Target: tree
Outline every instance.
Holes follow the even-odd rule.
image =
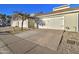
[[[43,21],[41,20],[39,19],[41,18],[34,16],[32,17],[36,24],[36,28],[38,29],[41,22],[42,25]]]
[[[9,27],[11,24],[11,17],[12,16],[8,15],[6,17],[6,22]]]
[[[23,30],[23,24],[25,20],[29,18],[29,14],[20,13],[18,14],[22,16],[22,19],[21,30]]]
[[[0,17],[2,25],[3,26],[7,25],[6,24],[6,14],[0,14]]]
[[[39,20],[41,20],[37,17],[34,17],[35,22],[37,27],[36,27],[38,30],[39,26]]]
[[[26,13],[15,11],[14,10],[15,15],[16,13],[18,17],[18,15],[21,16],[22,22],[21,26],[21,30],[23,30],[23,24],[25,20],[29,18],[30,15]]]

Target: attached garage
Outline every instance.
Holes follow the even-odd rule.
[[[71,8],[71,7],[67,5],[65,5],[58,7],[54,8],[52,12],[45,14],[40,14],[42,13],[35,15],[39,18],[40,18],[41,21],[42,19],[42,23],[45,23],[42,25],[39,24],[39,28],[44,29],[55,29],[59,30],[57,29],[61,30],[70,31],[79,32],[79,8]]]
[[[43,18],[42,21],[46,24],[42,25],[39,25],[39,28],[44,29],[59,29],[64,30],[64,17],[62,16],[63,17],[59,17],[47,18]]]

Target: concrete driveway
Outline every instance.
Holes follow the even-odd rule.
[[[50,30],[46,29],[48,30],[44,29],[38,29],[36,30],[32,30],[25,32],[17,34],[14,35],[18,37],[19,37],[25,40],[27,40],[39,45],[50,49],[54,51],[57,51],[58,46],[60,42],[64,31],[60,30]]]
[[[0,54],[28,54],[26,53],[33,54],[43,54],[47,53],[45,54],[52,53],[56,53],[56,52],[46,47],[40,45],[28,40],[20,38],[16,36],[12,35],[8,33],[4,33],[6,32],[2,33],[4,32],[0,33]]]
[[[68,54],[73,53],[78,53],[79,55],[79,32],[69,32],[65,31],[65,32],[61,30],[55,30],[41,29],[34,29],[36,30],[31,30],[24,32],[16,34],[12,34],[5,32],[0,32],[0,51],[1,55],[3,52],[4,54],[7,53],[11,54],[9,53],[14,54],[48,54],[52,53],[50,54],[63,53],[70,53]]]
[[[19,33],[14,35],[7,33],[4,32],[0,33],[0,53],[8,53],[19,54],[23,54],[27,53],[32,54],[47,54],[54,53],[58,53],[57,50],[59,44],[63,33],[65,31],[57,30],[59,31],[55,30],[44,30],[38,29],[40,30],[35,29],[37,30],[30,30],[25,32]]]

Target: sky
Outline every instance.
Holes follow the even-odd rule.
[[[54,10],[52,9],[54,8],[62,5],[64,4],[0,4],[0,13],[10,15],[14,13],[14,11],[22,12],[32,14],[33,13],[37,13],[41,12],[48,13]],[[70,4],[70,7],[73,8],[79,7],[79,4]]]

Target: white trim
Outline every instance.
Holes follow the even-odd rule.
[[[66,7],[59,8],[55,9],[54,7],[53,11],[56,11],[66,9],[71,7],[66,6]]]
[[[65,7],[69,7],[70,8],[69,4],[64,4],[66,5],[57,6],[59,7],[54,7],[54,9],[64,8]]]

